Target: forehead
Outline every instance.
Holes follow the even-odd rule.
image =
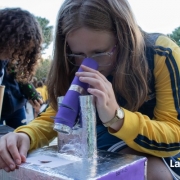
[[[74,50],[81,48],[85,48],[87,47],[90,49],[102,48],[106,48],[108,46],[112,46],[110,45],[114,44],[115,39],[113,33],[112,33],[105,31],[97,31],[86,28],[81,28],[76,30],[75,30],[68,34],[67,38],[67,42],[71,49]]]

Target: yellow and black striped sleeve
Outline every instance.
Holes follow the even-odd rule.
[[[157,40],[155,45],[154,66],[155,89],[156,103],[153,114],[155,116],[151,119],[147,116],[142,114],[139,112],[131,112],[125,109],[124,108],[125,115],[124,122],[122,128],[117,132],[113,134],[109,128],[109,132],[115,136],[125,141],[128,146],[138,151],[161,157],[169,157],[174,155],[180,152],[180,48],[172,41],[167,37],[163,36],[159,36]]]

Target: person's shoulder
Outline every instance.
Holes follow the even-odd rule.
[[[172,40],[172,39],[165,35],[160,35],[157,39],[155,43],[156,46],[163,46],[161,47],[172,49],[179,48],[179,47],[176,43],[176,42]]]
[[[146,47],[155,47],[153,48],[160,46],[165,48],[169,48],[171,49],[179,47],[176,43],[176,42],[171,39],[171,38],[164,34],[160,33],[146,33],[145,35],[145,39]]]
[[[153,46],[155,53],[156,51],[155,55],[156,54],[154,58],[155,58],[155,65],[157,70],[161,69],[164,66],[162,65],[168,62],[166,61],[167,57],[175,62],[176,61],[179,65],[180,55],[180,48],[171,38],[167,36],[162,34],[161,36],[160,34],[156,40],[154,47]],[[161,58],[162,57],[164,58]]]

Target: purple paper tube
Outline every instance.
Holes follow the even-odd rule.
[[[89,84],[85,83],[79,81],[79,77],[75,76],[62,102],[54,119],[55,120],[55,124],[62,124],[70,127],[71,128],[74,126],[76,119],[79,113],[79,96],[83,94],[85,93],[83,92],[87,92],[87,88],[89,87]],[[85,58],[82,63],[82,65],[84,65],[96,70],[97,70],[98,66],[98,65],[96,61],[90,58]],[[78,72],[82,72],[81,66],[78,70]]]

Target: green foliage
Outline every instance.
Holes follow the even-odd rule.
[[[44,37],[44,42],[42,46],[43,50],[42,48],[42,52],[46,49],[47,49],[50,44],[51,44],[52,40],[52,36],[53,26],[48,26],[49,22],[50,21],[45,18],[37,17],[36,17],[42,29],[43,39]]]
[[[42,61],[36,72],[35,77],[37,77],[38,80],[40,80],[45,77],[47,77],[48,73],[50,69],[51,60],[47,59],[46,59]]]
[[[169,37],[175,41],[178,45],[179,47],[180,45],[180,27],[176,28],[172,33],[173,34],[168,34]]]

